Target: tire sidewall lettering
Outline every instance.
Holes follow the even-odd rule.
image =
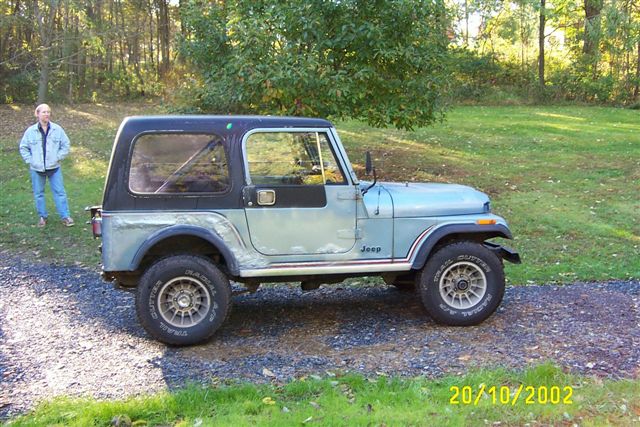
[[[481,268],[485,273],[489,273],[492,271],[490,266],[483,260],[477,256],[464,254],[463,255],[459,255],[455,260],[457,262],[468,262],[472,263]]]
[[[226,314],[225,307],[228,307],[228,300],[229,296],[222,287],[228,285],[227,278],[222,275],[213,264],[209,267],[207,260],[186,256],[181,267],[174,261],[167,260],[158,262],[147,271],[150,277],[144,292],[141,287],[137,297],[141,298],[138,312],[140,317],[144,314],[148,321],[143,323],[148,332],[158,339],[170,344],[195,343],[211,335],[209,331],[216,330]],[[170,324],[160,313],[160,293],[166,284],[182,276],[189,277],[200,282],[210,302],[209,306],[198,323],[184,328]],[[217,295],[223,298],[225,304],[221,305]],[[176,340],[168,338],[174,336]]]
[[[504,293],[504,274],[501,269],[502,264],[495,254],[486,249],[482,244],[467,241],[452,243],[439,249],[425,265],[422,274],[419,284],[420,292],[423,303],[430,315],[439,323],[455,326],[475,325],[487,318],[495,311]],[[449,305],[440,294],[440,281],[447,270],[457,263],[471,263],[486,276],[486,290],[481,299],[472,307],[461,309]]]
[[[437,285],[439,284],[440,278],[442,274],[454,261],[453,259],[448,259],[443,263],[442,263],[436,272],[436,273],[433,277],[433,282]]]
[[[157,280],[152,287],[150,291],[148,302],[148,306],[150,315],[154,320],[158,320],[159,317],[156,304],[157,300],[157,295],[160,289],[164,282],[161,280]]]

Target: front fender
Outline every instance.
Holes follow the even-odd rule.
[[[138,249],[129,266],[130,271],[136,270],[139,266],[146,253],[154,246],[161,241],[171,237],[182,235],[192,236],[200,238],[208,242],[216,248],[225,260],[229,271],[233,275],[239,275],[239,266],[237,260],[224,241],[217,233],[202,227],[190,225],[177,225],[164,228],[157,231],[150,235]]]
[[[423,268],[434,247],[441,241],[448,238],[455,237],[460,239],[471,238],[474,240],[483,241],[495,237],[500,237],[512,239],[512,235],[507,226],[501,224],[485,225],[480,225],[473,223],[467,224],[452,224],[441,226],[431,233],[427,237],[420,247],[412,263],[412,269],[419,270]]]

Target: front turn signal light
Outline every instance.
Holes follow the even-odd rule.
[[[492,225],[496,224],[496,220],[494,219],[479,219],[475,222],[479,225]]]

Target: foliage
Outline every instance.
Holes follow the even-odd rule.
[[[167,35],[175,30],[176,18],[166,24],[162,12],[171,8],[167,0],[153,0],[148,2],[108,0],[98,2],[46,0],[7,0],[0,3],[0,103],[36,102],[39,81],[46,75],[46,98],[55,101],[83,101],[100,99],[130,99],[163,93],[161,85],[169,70],[164,64],[168,61]]]
[[[443,1],[401,0],[359,1],[299,0],[287,3],[286,8],[277,0],[216,2],[192,0],[182,7],[183,19],[188,34],[182,41],[182,53],[199,71],[203,83],[197,90],[198,105],[202,110],[220,113],[263,113],[364,119],[373,126],[392,126],[407,129],[432,123],[443,115],[441,96],[446,86],[447,36],[448,19]]]
[[[512,2],[498,2],[487,0],[470,0],[464,2],[470,12],[482,20],[477,35],[466,42],[465,30],[459,30],[457,44],[466,46],[478,59],[490,55],[499,69],[498,75],[505,75],[505,70],[518,71],[519,80],[511,82],[493,78],[493,86],[505,90],[528,94],[537,101],[561,100],[601,103],[630,104],[636,102],[640,94],[640,9],[634,0],[562,0],[546,3],[545,13],[546,19],[545,41],[546,85],[541,92],[536,73],[538,66],[538,23],[541,1],[537,0],[520,0]],[[464,22],[465,16],[463,2],[455,1],[458,19]],[[461,91],[459,99],[474,99],[481,102],[485,99],[483,93],[471,96]],[[460,84],[459,80],[454,83],[454,88]]]
[[[542,0],[515,0],[508,3],[494,0],[350,0],[344,1],[318,0],[283,3],[275,0],[215,2],[200,0],[100,0],[6,0],[0,3],[0,103],[35,102],[44,84],[50,102],[96,101],[164,96],[178,111],[263,112],[361,118],[376,126],[391,125],[403,128],[430,123],[443,116],[443,93],[449,99],[480,102],[521,99],[526,103],[556,100],[631,105],[640,99],[640,4],[635,0],[549,0],[541,11]],[[539,85],[538,64],[539,13],[545,12],[545,87]]]
[[[453,101],[474,101],[489,105],[509,103],[504,96],[496,98],[497,93],[503,92],[513,97],[523,103],[537,87],[532,83],[535,79],[534,71],[531,67],[523,69],[520,65],[510,62],[501,62],[497,55],[489,53],[478,53],[466,48],[452,49],[453,59],[450,65],[450,75],[452,79],[450,95]]]
[[[495,212],[509,220],[515,239],[505,243],[519,250],[524,260],[522,265],[504,264],[511,284],[587,281],[637,278],[640,271],[640,204],[640,128],[637,111],[612,108],[511,106],[507,107],[459,107],[450,111],[448,122],[410,132],[388,129],[374,129],[358,121],[337,123],[338,131],[356,167],[362,166],[365,150],[372,150],[380,180],[464,183],[490,194]],[[3,191],[0,213],[0,250],[7,250],[38,261],[78,264],[99,269],[98,241],[92,239],[83,207],[100,203],[112,144],[120,121],[127,115],[163,113],[156,105],[104,104],[73,107],[53,106],[53,120],[64,126],[71,139],[73,151],[64,164],[65,183],[76,227],[66,228],[53,218],[44,230],[37,227],[28,172],[18,153],[17,144],[26,126],[33,121],[32,109],[0,106],[0,179]],[[48,206],[53,211],[53,205],[47,190]]]
[[[638,421],[640,410],[636,398],[640,390],[640,380],[604,380],[567,374],[549,363],[518,372],[500,369],[475,371],[463,376],[448,376],[438,379],[408,379],[380,376],[368,378],[355,374],[330,373],[325,379],[317,376],[299,378],[284,384],[265,384],[257,385],[235,382],[220,383],[219,379],[204,385],[193,385],[174,392],[115,401],[76,400],[63,398],[41,404],[32,412],[9,422],[14,426],[66,425],[71,426],[100,425],[170,425],[174,426],[245,425],[275,425],[280,426],[313,424],[328,425],[384,425],[449,426],[493,424],[520,425],[531,424],[630,425]],[[463,390],[467,386],[471,400],[458,396],[458,404],[450,403],[456,389]],[[543,398],[554,387],[562,391],[561,399],[551,403],[549,398]],[[475,400],[484,383],[485,389],[507,390],[512,393],[483,393],[479,399]],[[531,392],[547,404],[525,404]],[[521,384],[524,391],[516,395]],[[567,401],[569,387],[573,392]],[[525,387],[532,387],[527,394]]]

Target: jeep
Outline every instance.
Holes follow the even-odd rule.
[[[136,293],[136,312],[143,327],[152,337],[169,345],[190,345],[210,339],[229,314],[232,295],[231,280],[245,286],[241,292],[255,292],[262,282],[300,282],[303,291],[358,276],[381,276],[388,285],[417,291],[428,314],[439,324],[463,326],[478,324],[490,316],[502,301],[505,287],[503,260],[520,263],[517,252],[488,240],[495,237],[512,238],[505,219],[492,214],[488,196],[467,186],[438,183],[400,183],[378,182],[368,151],[365,161],[367,173],[373,174],[372,181],[359,181],[332,122],[315,118],[256,116],[154,116],[124,118],[115,138],[101,204],[90,208],[93,236],[102,238],[101,251],[104,279]]]

